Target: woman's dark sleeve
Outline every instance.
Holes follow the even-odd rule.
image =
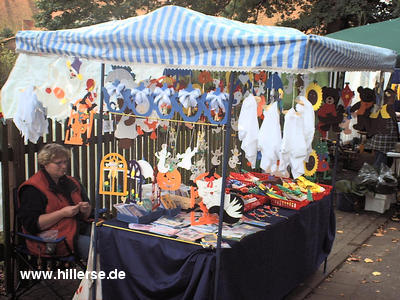
[[[45,214],[47,203],[47,199],[43,193],[33,186],[28,185],[23,187],[19,193],[20,205],[18,212],[18,216],[21,221],[23,227],[31,234],[36,234],[40,232],[38,224],[38,220],[40,215]]]

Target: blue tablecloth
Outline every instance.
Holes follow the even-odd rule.
[[[280,213],[289,218],[270,217],[272,225],[261,231],[247,237],[221,252],[221,267],[218,299],[281,299],[317,269],[330,252],[335,234],[335,218],[330,195],[303,208],[299,211],[280,209]],[[101,269],[106,272],[114,270],[125,271],[126,279],[102,280],[103,299],[213,299],[213,292],[215,269],[215,250],[204,249],[199,246],[140,234],[116,228],[113,226],[126,228],[127,224],[112,219],[106,223],[113,227],[103,226],[99,228],[99,248]]]

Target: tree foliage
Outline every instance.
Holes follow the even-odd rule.
[[[13,30],[8,27],[3,28],[0,32],[0,39],[3,38],[8,38],[13,36],[14,35]]]
[[[156,0],[106,0],[102,1],[92,0],[36,0],[36,5],[38,12],[34,17],[37,27],[53,30],[82,27],[113,20],[123,19],[137,15],[138,10],[145,10],[146,13],[162,5]]]
[[[6,81],[15,63],[15,62],[17,55],[12,51],[8,49],[4,46],[0,44],[0,88],[2,88]]]
[[[355,27],[371,23],[379,22],[398,17],[400,16],[400,0],[393,1],[371,0],[312,0],[308,1],[299,1],[298,7],[300,12],[297,16],[292,16],[280,22],[280,25],[297,28],[302,31],[311,33],[324,34],[335,32],[346,28]]]
[[[203,0],[199,1],[187,0],[167,0],[163,1],[151,0],[105,0],[101,1],[95,0],[36,0],[38,12],[35,16],[36,26],[52,30],[59,29],[81,27],[111,20],[128,18],[136,15],[140,12],[148,12],[163,5],[176,5],[192,9],[210,15],[222,16],[244,22],[256,23],[260,15],[271,17],[279,15],[281,19],[280,25],[297,28],[301,31],[322,34],[334,32],[346,28],[382,21],[400,16],[400,0],[284,0]]]

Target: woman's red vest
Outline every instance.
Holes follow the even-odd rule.
[[[68,199],[61,194],[56,194],[49,189],[49,182],[43,171],[39,171],[21,185],[19,188],[18,195],[21,188],[26,185],[32,185],[43,193],[47,199],[46,213],[50,213],[61,209],[70,205]],[[70,217],[68,218],[64,218],[46,230],[58,230],[58,238],[64,236],[70,249],[74,252],[74,237],[78,230],[78,226],[76,217]],[[44,244],[27,239],[26,242],[28,248],[31,253],[38,256],[49,257],[50,255],[46,254],[46,248]],[[71,195],[72,201],[76,204],[82,201],[81,194],[81,190],[79,182],[71,176],[67,176],[68,179],[75,183],[76,189],[72,191]],[[58,256],[67,256],[71,254],[66,247],[64,242],[60,242],[57,246],[55,253]],[[24,228],[23,229],[23,233],[28,233]]]

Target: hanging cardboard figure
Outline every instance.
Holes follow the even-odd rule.
[[[323,138],[326,138],[328,131],[332,129],[332,131],[337,132],[341,131],[339,124],[343,121],[344,107],[339,103],[340,97],[340,90],[335,88],[327,87],[323,87],[322,90],[323,99],[323,103],[317,113],[319,121],[318,124],[318,128]]]
[[[221,164],[221,162],[220,158],[223,154],[222,147],[220,147],[215,150],[216,151],[211,151],[212,156],[211,160],[211,164],[215,166],[217,166]]]
[[[196,146],[192,151],[190,146],[189,146],[183,154],[177,154],[177,158],[181,161],[176,165],[179,167],[183,168],[187,170],[190,170],[192,165],[191,158],[196,154],[197,150]]]
[[[96,104],[91,102],[88,97],[90,93],[87,93],[83,99],[78,99],[72,107],[70,116],[68,120],[66,131],[64,144],[82,145],[83,143],[87,143],[88,139],[90,139],[93,125],[94,109],[96,106]]]
[[[157,168],[159,172],[164,173],[168,173],[166,172],[170,171],[170,165],[167,164],[167,157],[168,159],[171,155],[171,154],[167,149],[167,144],[163,144],[161,147],[163,148],[158,152],[155,153],[156,158],[158,158]]]
[[[388,134],[387,123],[387,119],[392,119],[394,123],[397,123],[397,119],[394,107],[394,104],[396,100],[396,92],[391,89],[386,89],[384,92],[384,99],[383,104],[377,111],[370,113],[370,125],[371,123],[370,129],[368,133],[371,135],[380,134]]]
[[[233,169],[236,168],[236,165],[240,164],[240,160],[239,158],[241,154],[239,150],[236,145],[235,145],[234,149],[231,149],[232,155],[229,159],[228,163],[229,167]]]
[[[322,103],[323,99],[322,89],[316,82],[312,82],[314,83],[309,84],[306,89],[305,96],[311,103],[312,104],[315,111],[319,109]]]
[[[173,171],[163,172],[158,172],[156,177],[159,187],[164,190],[174,191],[179,189],[181,185],[181,176],[180,172],[176,169],[171,170]]]
[[[177,107],[179,113],[184,121],[193,122],[198,121],[204,110],[204,106],[202,96],[200,89],[195,89],[190,82],[185,89],[181,89],[178,94],[178,101],[179,103]]]
[[[100,174],[99,193],[101,194],[121,196],[126,196],[128,192],[127,189],[127,182],[128,172],[127,163],[124,157],[117,153],[110,153],[105,155],[101,161],[100,168]],[[120,185],[122,180],[122,186]]]
[[[226,124],[227,118],[228,116],[226,112],[228,108],[229,95],[220,91],[222,90],[218,87],[215,91],[210,91],[212,92],[207,93],[205,101],[205,107],[204,112],[208,119],[210,123],[215,124]]]
[[[360,101],[353,105],[352,106],[350,112],[355,114],[357,117],[357,123],[352,127],[359,131],[365,132],[369,132],[371,129],[370,119],[369,117],[372,111],[372,109],[376,102],[376,97],[375,93],[372,89],[368,88],[363,88],[361,85],[357,90],[360,97]]]

